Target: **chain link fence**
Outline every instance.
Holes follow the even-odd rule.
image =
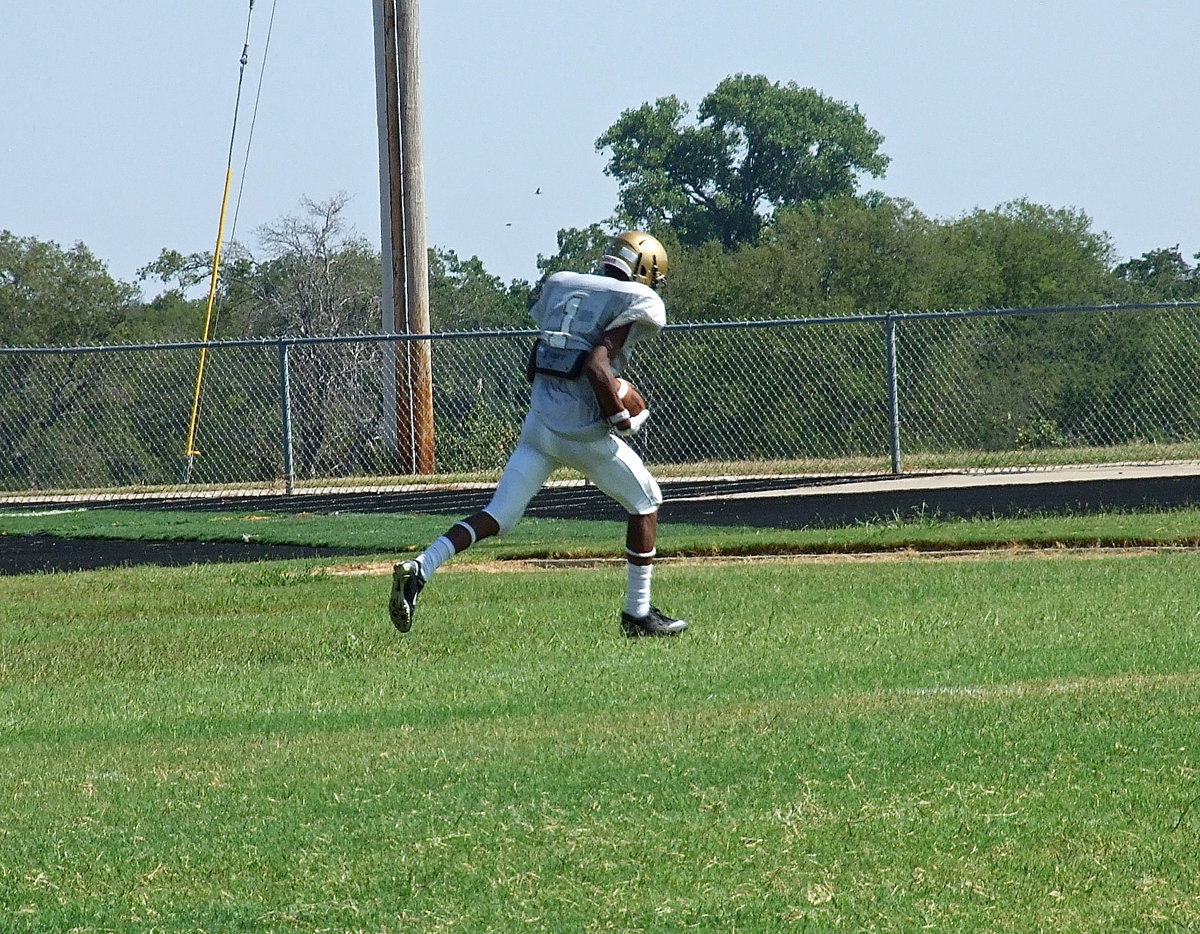
[[[635,443],[660,477],[696,480],[872,475],[922,471],[1047,469],[1075,464],[1159,462],[1200,458],[1200,303],[904,314],[673,326],[638,351],[628,374],[651,402],[653,417]],[[0,500],[10,503],[123,500],[136,496],[192,497],[222,493],[338,493],[343,491],[486,487],[494,483],[518,435],[529,394],[523,376],[532,330],[426,336],[374,336],[76,348],[0,348]],[[394,371],[410,340],[428,341],[432,359],[435,474],[412,474],[411,439],[400,437],[397,418]],[[565,472],[555,483],[583,483]]]

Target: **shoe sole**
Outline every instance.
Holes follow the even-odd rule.
[[[413,611],[404,597],[404,592],[411,573],[402,565],[395,565],[393,572],[393,583],[391,595],[389,601],[389,613],[394,626],[401,634],[411,631]]]

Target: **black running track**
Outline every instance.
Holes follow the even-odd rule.
[[[9,535],[0,537],[0,575],[27,574],[62,571],[94,570],[99,568],[144,565],[174,566],[352,555],[361,553],[353,549],[319,548],[236,542],[140,541],[92,539],[69,539],[40,535]]]
[[[1193,475],[1165,476],[1097,475],[1087,479],[1065,480],[1062,474],[1049,469],[1029,483],[1030,473],[1022,474],[1020,483],[945,486],[921,485],[921,475],[801,479],[784,477],[737,479],[669,480],[661,483],[665,499],[661,515],[666,522],[784,528],[824,527],[926,514],[946,518],[1180,507],[1200,504],[1200,477]],[[420,513],[463,517],[485,506],[491,497],[491,489],[446,489],[404,491],[320,493],[114,500],[88,505],[128,509],[334,513]],[[592,486],[547,487],[534,498],[526,515],[550,518],[624,519],[623,510]],[[872,491],[846,490],[847,485],[880,480]],[[892,487],[887,480],[904,479]]]

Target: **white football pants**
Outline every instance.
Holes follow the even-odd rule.
[[[598,439],[584,441],[568,439],[549,429],[531,412],[526,418],[519,441],[504,470],[492,500],[484,510],[496,520],[502,532],[512,528],[522,516],[534,495],[539,491],[556,468],[566,466],[576,469],[598,488],[618,503],[631,515],[647,515],[657,511],[662,502],[662,495],[658,484],[635,451],[620,438],[607,433]]]

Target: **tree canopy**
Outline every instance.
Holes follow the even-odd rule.
[[[824,96],[813,89],[770,81],[762,75],[737,75],[724,79],[699,105],[696,125],[684,123],[690,107],[671,95],[626,111],[596,142],[597,150],[611,152],[605,171],[619,182],[621,220],[654,230],[669,224],[683,243],[694,245],[717,239],[726,249],[754,241],[777,209],[856,193],[860,174],[882,177],[890,160],[879,151],[884,138],[869,127],[858,108]]]
[[[518,328],[527,326],[527,286],[520,282],[505,286],[501,279],[488,273],[482,261],[476,255],[464,260],[453,250],[434,248],[429,251],[429,293],[431,326],[434,331],[464,331],[501,328]]]
[[[669,305],[673,321],[829,316],[907,311],[1109,303],[1132,297],[1128,286],[1110,272],[1112,253],[1108,237],[1092,230],[1089,218],[1076,210],[1051,208],[1021,200],[947,221],[930,218],[906,200],[875,194],[864,198],[846,197],[781,210],[759,242],[729,251],[712,242],[696,247],[673,245]]]
[[[1200,267],[1193,267],[1183,258],[1177,244],[1172,247],[1153,250],[1119,265],[1113,271],[1115,276],[1122,281],[1130,284],[1136,295],[1155,301],[1193,301],[1200,298]]]
[[[606,171],[620,183],[616,217],[558,231],[557,253],[536,257],[539,279],[561,269],[593,270],[611,234],[625,225],[651,229],[665,244],[672,259],[670,301],[674,321],[1135,301],[1174,301],[1200,298],[1200,269],[1189,264],[1176,244],[1117,265],[1111,241],[1083,212],[1018,200],[951,219],[933,219],[905,200],[857,190],[863,175],[881,176],[890,161],[859,109],[806,88],[756,75],[728,77],[701,101],[692,124],[688,105],[671,95],[626,111],[596,143],[610,155]],[[301,199],[301,210],[258,228],[256,246],[228,243],[223,255],[214,338],[364,333],[379,330],[380,253],[344,223],[345,194],[318,201]],[[4,231],[0,233],[0,342],[11,346],[199,339],[205,303],[196,293],[209,277],[213,255],[165,249],[139,276],[168,284],[164,293],[142,302],[138,286],[116,281],[82,243],[69,248]],[[434,246],[429,257],[431,321],[436,332],[524,327],[538,287],[522,280],[503,283],[477,257]]]
[[[0,230],[0,344],[12,346],[31,345],[77,345],[103,341],[118,332],[137,303],[137,288],[113,279],[102,262],[82,243],[65,250],[55,242],[20,236]]]

